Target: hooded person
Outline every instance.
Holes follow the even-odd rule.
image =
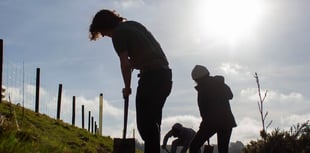
[[[237,126],[233,115],[231,109],[229,101],[233,98],[233,94],[229,86],[226,84],[223,76],[210,76],[210,73],[207,68],[201,65],[196,65],[193,69],[191,74],[193,80],[198,84],[195,88],[198,92],[197,96],[197,100],[200,113],[202,120],[199,129],[196,134],[191,143],[190,148],[190,153],[196,153],[205,142],[211,137],[215,134],[217,134],[218,146],[219,153],[228,153],[229,144],[230,138],[232,132],[232,128]]]

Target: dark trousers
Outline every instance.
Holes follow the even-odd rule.
[[[197,152],[207,140],[209,140],[211,136],[213,136],[216,132],[217,134],[218,148],[218,152],[221,153],[228,153],[229,143],[232,131],[231,127],[230,129],[221,130],[211,129],[210,129],[206,127],[200,127],[200,129],[199,129],[191,143],[190,148],[190,153],[197,153]]]
[[[144,150],[145,153],[160,153],[160,128],[162,117],[162,109],[167,98],[171,91],[172,85],[172,74],[170,69],[165,69],[161,70],[146,72],[139,75],[140,78],[137,89],[136,102],[136,112],[137,126],[140,134],[143,140],[145,145]]]

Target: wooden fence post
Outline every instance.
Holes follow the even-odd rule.
[[[75,102],[76,104],[75,100],[75,96],[73,96],[72,107],[72,124],[74,127],[75,123]]]
[[[104,94],[100,93],[99,100],[99,135],[102,136],[102,125],[103,111],[103,95]]]
[[[58,95],[57,111],[57,120],[61,119],[60,118],[61,104],[62,90],[62,84],[59,84]]]
[[[97,124],[95,120],[95,122],[94,125],[95,123],[94,134],[96,135],[98,131],[97,130]]]
[[[88,132],[90,132],[90,128],[91,118],[91,111],[89,111],[88,116]]]
[[[94,125],[94,117],[92,115],[91,120],[91,133],[93,133],[94,129],[93,131]]]
[[[84,129],[84,105],[82,105],[82,129]]]
[[[0,70],[0,81],[1,91],[1,95],[0,104],[2,101],[3,96],[2,98],[2,93],[3,89],[2,91],[3,87],[2,89],[3,74],[3,53],[4,55],[3,51],[4,53],[3,41],[4,40],[0,39],[0,65],[1,63]]]
[[[36,87],[35,102],[35,112],[38,113],[39,113],[39,100],[40,86],[40,68],[37,68],[36,71]]]

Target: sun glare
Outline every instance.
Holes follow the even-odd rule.
[[[195,19],[194,19],[200,33],[206,35],[218,38],[229,43],[234,44],[242,40],[251,34],[255,28],[259,23],[263,15],[264,11],[263,0],[201,0],[197,5],[195,12]]]

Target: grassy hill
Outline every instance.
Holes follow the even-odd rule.
[[[91,134],[87,130],[76,127],[58,120],[53,119],[46,115],[36,113],[28,109],[24,109],[21,107],[4,101],[0,103],[0,153],[111,153],[113,149],[113,142],[112,138],[95,135]]]

